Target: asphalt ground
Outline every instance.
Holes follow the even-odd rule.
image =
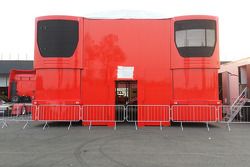
[[[170,127],[164,127],[161,131],[159,127],[144,127],[136,130],[133,124],[118,124],[117,129],[103,126],[93,126],[89,131],[89,127],[82,127],[80,123],[76,123],[67,131],[68,124],[64,123],[49,123],[49,127],[43,130],[43,123],[32,123],[23,130],[22,128],[25,122],[9,122],[7,128],[0,128],[0,167],[70,167],[145,167],[178,167],[182,166],[189,167],[246,167],[250,166],[250,124],[232,124],[230,133],[225,124],[210,124],[209,132],[204,124],[183,124],[183,131],[178,123]]]

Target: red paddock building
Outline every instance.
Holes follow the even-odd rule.
[[[45,16],[36,18],[35,68],[36,72],[36,87],[34,105],[45,106],[35,119],[50,120],[71,120],[72,116],[67,116],[67,111],[61,108],[54,110],[52,105],[113,105],[173,105],[180,106],[177,112],[173,112],[172,119],[188,121],[201,121],[187,116],[188,109],[182,106],[191,105],[216,105],[220,104],[218,96],[218,75],[219,61],[218,28],[217,17],[209,16],[185,16],[166,19],[94,19],[66,16]],[[137,119],[143,125],[156,125],[160,122],[142,122],[147,119],[143,110],[137,110]],[[116,110],[114,109],[106,116],[107,120],[115,120]],[[71,111],[78,116],[85,121],[86,114],[84,106],[82,117],[77,110]],[[204,120],[208,119],[209,111],[205,108],[201,114]],[[114,125],[114,121],[109,122],[101,121],[92,124]],[[94,120],[98,116],[98,112],[93,110],[91,116]],[[51,112],[58,112],[56,117],[51,116]],[[167,114],[164,119],[169,120],[171,115]],[[161,113],[155,117],[163,117]],[[214,114],[211,119],[217,119]],[[166,120],[165,125],[170,124]]]

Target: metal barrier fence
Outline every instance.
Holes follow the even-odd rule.
[[[135,124],[136,129],[137,129],[137,125],[141,126],[148,125],[156,125],[158,124],[162,130],[162,125],[164,125],[164,123],[170,122],[170,109],[169,105],[128,105],[126,108],[126,120],[129,122],[134,122]]]
[[[72,122],[76,122],[81,120],[82,118],[82,109],[81,105],[38,105],[32,116],[33,120],[44,121],[45,121],[45,124],[43,128],[44,129],[48,126],[48,122],[52,121],[54,122],[58,121],[63,122],[69,122],[68,130],[71,127],[72,123]]]
[[[250,123],[250,106],[238,106],[236,105],[232,106],[226,105],[222,105],[224,106],[219,106],[218,112],[219,111],[221,111],[223,116],[222,120],[219,121],[219,123],[226,123],[228,127],[228,130],[231,131],[231,129],[230,124],[245,123],[243,124]]]
[[[173,105],[171,109],[172,113],[171,112],[172,118],[170,119],[174,122],[180,122],[182,130],[183,130],[183,122],[191,122],[202,123],[206,123],[208,131],[209,131],[209,128],[208,123],[215,122],[217,122],[219,119],[219,113],[216,106],[212,105]]]
[[[71,120],[73,121],[77,121],[81,120],[81,106],[79,105],[40,105],[37,107],[37,111],[34,114],[33,118],[35,119],[33,120],[50,121],[67,121]]]
[[[92,125],[110,125],[116,127],[116,123],[121,122],[131,122],[135,124],[135,127],[147,125],[158,125],[162,130],[162,126],[171,121],[181,123],[181,128],[183,129],[182,123],[189,122],[205,122],[209,131],[208,123],[216,122],[221,123],[227,123],[230,131],[230,123],[250,123],[250,106],[228,106],[220,105],[222,106],[214,105],[172,105],[171,107],[168,105],[127,105],[126,107],[123,105],[49,105],[15,104],[12,109],[12,111],[8,111],[2,112],[2,109],[0,105],[0,123],[2,123],[2,128],[8,126],[8,122],[25,122],[24,128],[32,121],[40,121],[45,122],[44,129],[48,126],[48,122],[54,122],[58,121],[63,122],[69,122],[68,130],[74,121],[83,121],[83,124],[88,125],[90,129]]]
[[[33,111],[36,106],[30,105],[32,104],[25,103],[23,104],[16,104],[12,106],[12,110],[10,110],[7,108],[6,107],[1,109],[1,115],[0,119],[3,125],[2,124],[2,128],[7,127],[8,127],[7,121],[8,122],[12,121],[19,122],[26,122],[26,123],[23,128],[25,128],[32,119],[32,109]]]
[[[213,105],[173,105],[172,108],[172,121],[175,122],[217,122],[218,120],[218,116],[217,107]]]
[[[88,125],[89,125],[89,130],[93,124],[98,125],[103,125],[103,123],[114,125],[115,130],[116,128],[116,123],[119,122],[124,122],[125,120],[125,109],[124,105],[83,105],[83,109],[82,118],[83,124]]]
[[[250,123],[250,106],[232,106],[224,105],[219,107],[223,114],[223,118],[221,122],[222,123]]]

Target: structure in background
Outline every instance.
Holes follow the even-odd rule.
[[[8,98],[14,103],[31,103],[31,100],[34,99],[35,93],[35,71],[33,70],[13,70],[10,72],[9,81],[8,94]]]
[[[28,70],[32,70],[33,68],[33,61],[27,61],[19,60],[21,61],[7,60],[0,60],[0,93],[7,97],[8,95],[9,78],[9,74],[12,69]]]
[[[37,120],[83,120],[83,125],[88,125],[90,120],[93,125],[107,125],[114,126],[119,111],[114,107],[109,107],[120,105],[124,106],[133,105],[132,111],[139,126],[148,125],[170,125],[170,114],[166,113],[161,107],[147,110],[138,106],[147,105],[175,105],[172,115],[172,121],[189,121],[193,122],[218,120],[217,114],[211,114],[211,110],[216,113],[215,105],[219,105],[218,92],[219,46],[217,17],[211,16],[185,16],[166,19],[94,19],[66,16],[46,16],[36,18],[35,56],[36,86],[34,104],[38,106],[33,118]],[[196,112],[190,111],[194,105],[201,105],[212,106],[213,109],[206,107],[200,108]],[[154,119],[148,115],[155,112]],[[106,109],[110,109],[105,113],[100,113]]]
[[[242,92],[245,88],[249,88],[250,88],[250,58],[245,58],[243,59],[226,63],[222,64],[219,71],[219,83],[220,91],[219,89],[220,95],[220,100],[222,100],[223,104],[232,105]],[[249,89],[248,90],[248,96],[249,94]]]

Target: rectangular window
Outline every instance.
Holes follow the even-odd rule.
[[[214,50],[215,45],[216,41],[216,25],[215,21],[209,20],[187,20],[183,21],[179,21],[175,22],[175,43],[180,55],[184,57],[207,57],[211,56]]]
[[[39,49],[41,56],[46,57],[70,57],[73,55],[78,43],[78,23],[77,21],[69,20],[41,20],[43,21],[38,21],[37,28],[37,41]]]

